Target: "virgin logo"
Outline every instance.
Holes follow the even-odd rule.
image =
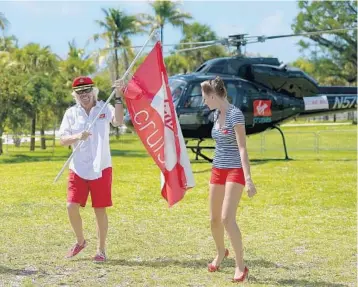
[[[254,103],[254,116],[270,116],[272,115],[271,108],[271,100],[255,100]]]

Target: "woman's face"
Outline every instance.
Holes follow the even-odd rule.
[[[217,95],[214,93],[206,93],[202,92],[202,95],[204,104],[208,106],[210,110],[213,110],[218,108],[218,102]]]

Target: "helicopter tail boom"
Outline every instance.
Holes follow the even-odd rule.
[[[338,112],[352,111],[357,110],[357,87],[320,87],[320,93],[316,96],[303,98],[304,102],[304,111],[301,112],[300,116],[309,116],[323,114],[340,113]]]

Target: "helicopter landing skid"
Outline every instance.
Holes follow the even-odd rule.
[[[215,149],[215,147],[213,146],[206,146],[204,147],[200,146],[200,143],[204,141],[204,139],[199,139],[197,145],[195,146],[186,146],[186,147],[191,149],[191,150],[196,156],[195,155],[195,160],[198,160],[199,158],[199,156],[204,159],[211,163],[214,160],[204,155],[201,151],[204,149]],[[187,143],[189,141],[186,141],[186,145]]]
[[[205,140],[203,139],[198,139],[198,142],[196,146],[186,146],[186,147],[191,149],[191,150],[196,156],[195,155],[195,160],[199,160],[199,156],[204,159],[211,163],[213,160],[202,153],[201,150],[206,149],[215,149],[215,147],[213,146],[207,146],[203,147],[199,145]],[[284,148],[285,156],[285,160],[292,160],[288,155],[287,148],[284,135],[282,131],[279,126],[274,125],[273,128],[277,129],[280,133],[281,134]],[[186,145],[188,142],[188,140],[186,140],[185,143]]]
[[[288,157],[288,154],[286,144],[284,135],[282,131],[278,126],[274,125],[273,128],[277,129],[280,133],[282,137],[283,143],[285,154],[285,160],[292,160],[292,159]]]

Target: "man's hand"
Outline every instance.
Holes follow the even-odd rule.
[[[77,139],[79,140],[83,140],[83,141],[87,140],[87,138],[91,135],[92,135],[91,133],[87,131],[84,131],[78,134],[77,135]]]
[[[250,179],[252,178],[248,178],[246,181],[247,192],[249,197],[251,198],[252,197],[257,193],[256,188],[252,180]]]
[[[115,81],[113,87],[117,88],[116,89],[116,95],[117,97],[121,97],[123,92],[124,86],[125,88],[125,84],[124,80],[120,79],[119,79]]]

